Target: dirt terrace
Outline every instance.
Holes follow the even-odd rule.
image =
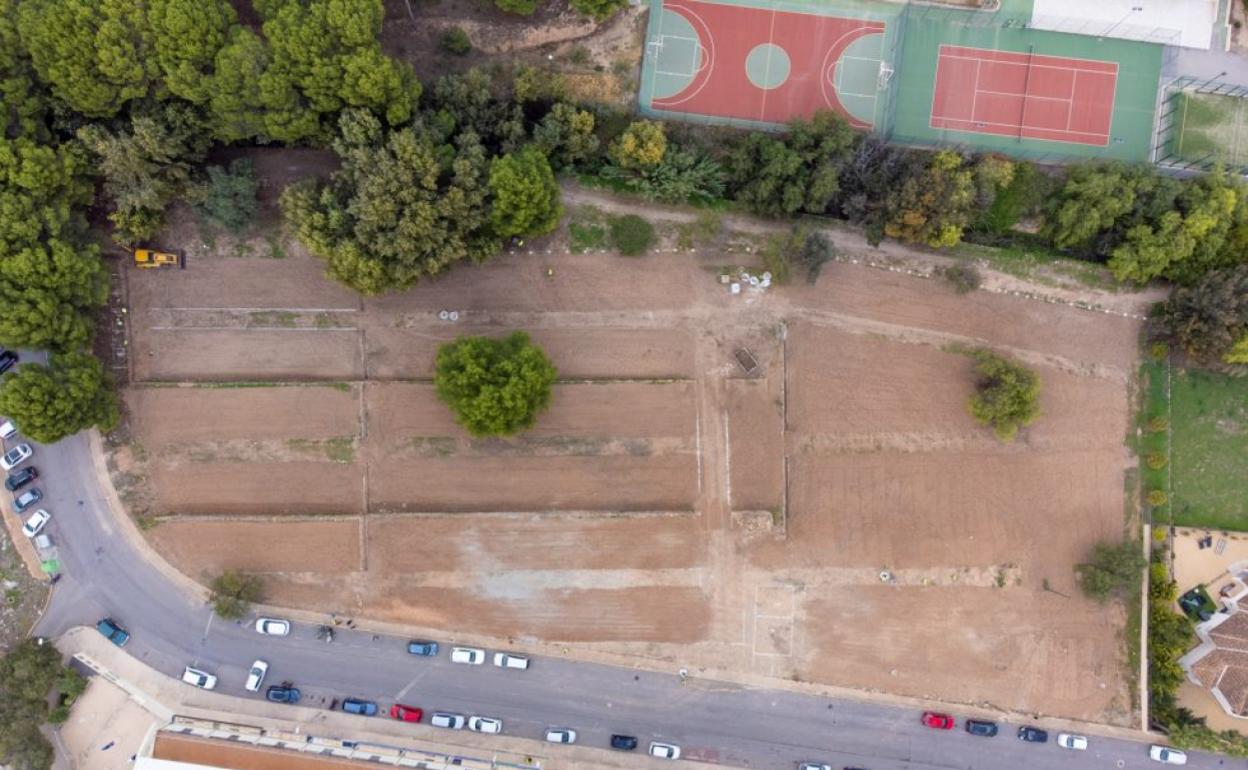
[[[265,572],[272,602],[407,623],[429,629],[570,642],[625,654],[1087,719],[1129,723],[1132,702],[1123,673],[1122,617],[1078,597],[1072,571],[1094,541],[1123,531],[1128,401],[1138,328],[1133,320],[983,292],[961,297],[937,282],[841,263],[827,266],[819,282],[730,297],[715,273],[741,255],[664,253],[639,259],[567,254],[555,238],[548,254],[508,255],[394,296],[362,300],[323,279],[320,264],[288,243],[284,260],[200,253],[184,271],[130,273],[132,380],[126,399],[132,441],[112,458],[132,503],[161,518],[148,537],[180,568],[201,580],[226,567]],[[545,346],[563,378],[536,429],[514,440],[474,441],[454,424],[428,384],[437,345],[464,333],[502,334],[519,327]],[[965,412],[973,380],[970,361],[955,349],[989,344],[1034,366],[1042,378],[1042,418],[1013,445],[1003,446]],[[748,376],[733,357],[744,346],[760,361]],[[460,312],[457,324],[439,320],[440,309]]]

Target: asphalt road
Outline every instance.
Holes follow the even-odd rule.
[[[447,644],[435,659],[408,655],[404,639],[339,629],[332,644],[317,640],[315,626],[297,624],[289,637],[262,637],[247,623],[224,622],[188,598],[136,552],[114,524],[92,468],[87,438],[80,434],[50,446],[35,446],[45,507],[54,517],[47,529],[59,551],[63,573],[36,633],[53,637],[75,625],[91,625],[107,614],[133,633],[126,650],[157,670],[177,678],[188,663],[218,675],[221,693],[256,698],[242,689],[248,666],[258,657],[271,663],[266,685],[291,680],[303,691],[302,705],[329,705],[335,698],[358,697],[376,701],[384,712],[392,703],[503,719],[505,734],[540,739],[547,726],[570,727],[579,731],[578,745],[606,746],[611,732],[636,735],[642,752],[651,739],[680,744],[685,757],[741,767],[793,770],[798,762],[813,760],[841,767],[893,770],[912,768],[963,768],[979,770],[1024,770],[1161,767],[1147,757],[1147,744],[1092,736],[1088,751],[1076,752],[1048,744],[1027,744],[1015,738],[1016,725],[1003,724],[997,738],[973,737],[962,730],[938,731],[921,726],[917,710],[737,686],[692,678],[682,685],[678,675],[536,657],[527,672],[450,663]],[[1248,767],[1248,762],[1192,752],[1190,768]]]

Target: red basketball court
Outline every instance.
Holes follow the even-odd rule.
[[[940,47],[930,125],[934,128],[1102,146],[1108,145],[1119,65],[1113,62],[944,45]]]
[[[808,116],[820,109],[831,109],[847,117],[852,125],[865,129],[871,125],[849,113],[838,93],[837,85],[846,81],[845,74],[836,72],[843,54],[858,38],[884,32],[883,22],[842,18],[689,0],[665,0],[661,8],[682,18],[696,35],[696,52],[690,55],[688,72],[659,72],[660,75],[688,75],[688,80],[678,92],[650,100],[651,109],[777,123]],[[864,93],[853,96],[874,99],[879,61],[863,60],[865,75],[854,74],[852,80],[863,85]],[[673,35],[662,35],[653,45],[660,46],[684,39]]]

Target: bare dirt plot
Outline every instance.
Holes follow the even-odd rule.
[[[688,333],[680,329],[626,328],[538,328],[522,326],[543,349],[564,379],[591,379],[624,378],[666,379],[691,377],[693,373],[693,341]],[[399,328],[377,324],[366,331],[369,376],[378,379],[432,379],[437,348],[461,335],[476,334],[497,336],[510,332],[511,327],[449,326]]]
[[[178,519],[163,522],[146,533],[157,550],[183,571],[193,576],[214,575],[225,569],[233,569],[260,572],[311,573],[340,573],[360,568],[360,519],[291,520],[287,521],[205,520]]]
[[[1130,319],[979,291],[960,296],[938,282],[874,270],[851,264],[833,263],[824,270],[816,286],[791,286],[784,291],[793,305],[923,330],[931,330],[989,341],[994,345],[1015,347],[1087,363],[1097,363],[1129,372],[1135,365],[1138,322]]]
[[[808,596],[803,608],[797,667],[801,678],[963,702],[986,703],[993,707],[1092,720],[1121,719],[1129,712],[1120,665],[1123,644],[1113,630],[1123,623],[1121,610],[1052,593],[991,588],[896,588],[878,585],[820,589],[817,596]]]
[[[369,568],[387,576],[432,571],[453,571],[486,572],[498,570],[549,569],[556,565],[561,569],[648,570],[696,567],[705,557],[705,532],[695,516],[668,515],[613,518],[554,515],[450,517],[393,515],[368,517]],[[647,534],[643,539],[635,536],[642,526]]]
[[[136,381],[190,381],[357,380],[363,375],[359,333],[354,330],[274,329],[160,329],[136,330],[134,373]]]
[[[132,417],[130,426],[137,440],[149,451],[168,444],[227,439],[292,439],[354,436],[361,432],[359,396],[355,387],[344,389],[322,386],[293,385],[284,387],[224,388],[178,387],[140,387],[128,389],[125,394],[126,406]]]
[[[347,464],[306,462],[256,463],[204,462],[168,465],[157,462],[152,471],[152,479],[157,495],[159,513],[241,515],[260,514],[360,513],[363,505],[362,476],[358,468]]]
[[[339,611],[430,628],[471,628],[473,632],[505,638],[555,639],[573,642],[605,641],[686,644],[705,640],[711,611],[704,593],[700,588],[673,586],[648,586],[605,590],[552,587],[545,578],[535,586],[527,585],[521,573],[505,573],[496,577],[484,576],[474,589],[412,587],[401,580],[369,579],[361,584],[353,581],[311,582],[275,576],[265,582],[273,603],[285,606],[315,607],[323,611]]]
[[[1074,589],[1073,565],[1084,558],[1089,544],[1121,533],[1124,501],[1122,486],[1104,482],[1122,471],[1118,459],[1103,452],[962,452],[922,453],[802,454],[790,460],[789,541],[783,544],[763,543],[752,553],[752,561],[761,566],[836,564],[879,568],[950,567],[965,565],[1021,564],[1029,587],[1038,589],[1043,578],[1060,590]]]
[[[688,441],[692,450],[695,410],[692,382],[673,383],[626,383],[558,384],[553,388],[551,404],[535,426],[514,442],[522,444],[533,439],[554,438],[673,438]],[[413,442],[432,437],[467,437],[466,432],[455,423],[449,409],[438,400],[433,385],[416,383],[372,383],[366,388],[369,444],[388,453],[413,446]]]
[[[127,281],[131,305],[145,308],[239,308],[342,309],[357,310],[362,306],[359,296],[324,276],[324,263],[296,247],[291,255],[280,260],[256,257],[188,256],[186,270],[161,269],[157,270],[128,269]]]
[[[788,335],[788,421],[790,430],[812,433],[833,433],[844,436],[898,432],[917,435],[927,432],[982,433],[965,408],[974,383],[971,359],[922,344],[907,344],[807,323],[790,324]]]
[[[384,295],[367,301],[367,309],[391,313],[445,309],[466,312],[532,311],[545,312],[591,311],[597,313],[632,309],[677,310],[687,306],[690,297],[699,294],[707,275],[693,260],[661,254],[632,258],[593,254],[558,254],[545,256],[511,253],[501,255],[478,267],[462,265],[432,281],[422,283],[403,293]],[[546,274],[548,268],[555,270],[553,277]]]
[[[735,510],[780,510],[783,500],[783,472],[784,452],[781,392],[778,371],[772,378],[751,380],[735,379],[727,381],[727,421],[730,437],[731,472],[730,503]]]
[[[697,490],[696,458],[690,453],[649,457],[603,456],[424,457],[400,460],[379,460],[370,467],[369,504],[376,511],[542,511],[546,510],[665,511],[690,510]]]

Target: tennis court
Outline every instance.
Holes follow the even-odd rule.
[[[931,119],[931,127],[1007,136],[1104,146],[1109,143],[1118,65],[1112,62],[944,45],[940,46]]]

